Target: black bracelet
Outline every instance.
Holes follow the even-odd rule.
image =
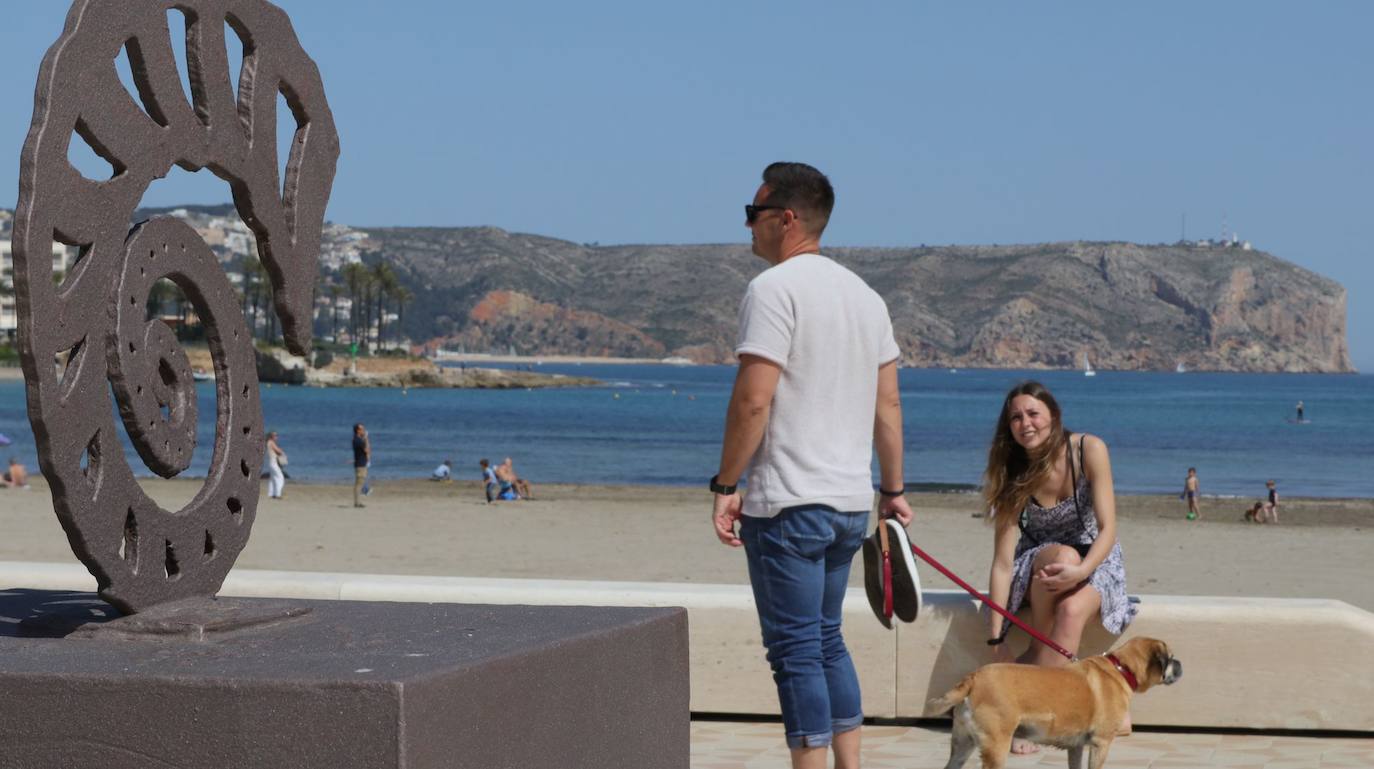
[[[728,486],[718,483],[718,474],[711,477],[709,482],[710,490],[714,493],[722,495],[730,495],[736,493],[738,484]]]
[[[896,491],[883,490],[880,486],[878,490],[880,495],[884,497],[893,498],[903,496],[905,492],[905,487],[904,485]]]
[[[997,646],[1002,644],[1006,640],[1004,635],[1000,637],[987,639],[986,644],[989,646]]]

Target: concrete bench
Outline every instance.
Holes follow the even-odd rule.
[[[1125,637],[1147,635],[1167,640],[1184,665],[1184,677],[1178,685],[1155,689],[1134,701],[1135,724],[1198,727],[1374,731],[1374,677],[1367,672],[1374,655],[1374,614],[1336,600],[1195,597],[1145,595]],[[692,711],[714,713],[777,714],[777,701],[761,642],[750,589],[743,585],[495,579],[237,570],[229,574],[222,595],[387,601],[612,606],[682,606],[688,608]],[[960,591],[924,591],[924,610],[917,622],[887,631],[872,616],[861,588],[851,590],[845,602],[845,633],[863,684],[865,715],[884,718],[929,717],[925,703],[990,658],[984,640],[986,623],[972,599]],[[0,562],[0,586],[92,590],[94,581],[79,565]],[[1090,626],[1080,653],[1087,655],[1105,652],[1116,641],[1096,624]],[[1009,642],[1018,654],[1030,640],[1024,633],[1014,631]]]

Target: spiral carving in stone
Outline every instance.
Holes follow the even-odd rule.
[[[287,347],[303,355],[310,346],[312,297],[323,219],[340,147],[317,67],[302,49],[284,12],[263,0],[77,0],[40,68],[32,125],[22,152],[19,200],[13,234],[19,345],[39,463],[52,489],[54,508],[75,553],[96,578],[102,598],[127,612],[217,591],[248,537],[256,509],[264,438],[252,339],[233,289],[211,248],[184,222],[163,216],[129,227],[149,183],[166,175],[173,164],[190,171],[206,169],[229,184],[236,209],[253,234],[270,279]],[[182,510],[163,510],[141,489],[120,443],[115,414],[146,467],[165,478],[186,470],[196,446],[197,403],[190,367],[169,326],[145,316],[150,287],[164,277],[178,285],[202,320],[214,362],[217,418],[209,472],[200,490]],[[85,178],[68,161],[68,142],[83,140],[111,165],[114,175],[101,181]],[[80,258],[55,285],[51,257],[54,242],[80,247]],[[296,128],[284,174],[278,167],[277,119],[293,120]],[[225,28],[243,43],[237,94],[231,85]],[[184,35],[190,97],[183,91],[170,35]],[[137,94],[124,89],[114,61],[127,54]],[[184,18],[186,28],[169,30],[168,16]],[[276,115],[279,93],[289,106],[289,115]]]

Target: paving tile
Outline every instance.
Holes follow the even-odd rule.
[[[1255,734],[1137,732],[1114,742],[1107,766],[1113,769],[1208,769],[1216,767],[1274,769],[1374,769],[1374,739],[1302,737]],[[692,769],[789,769],[790,763],[780,723],[696,722],[692,724]],[[949,727],[865,726],[863,756],[865,769],[941,769],[948,758]],[[1066,766],[1066,752],[1045,747],[1037,755],[1008,757],[1007,769],[1025,769]],[[965,767],[976,769],[980,765],[975,756]]]

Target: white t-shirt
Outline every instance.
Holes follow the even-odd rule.
[[[743,514],[769,518],[788,506],[822,504],[846,512],[872,508],[872,446],[878,368],[900,356],[884,300],[854,273],[821,254],[802,254],[766,270],[750,282],[740,307],[740,328],[736,355],[755,354],[783,367],[763,439],[749,466]]]

